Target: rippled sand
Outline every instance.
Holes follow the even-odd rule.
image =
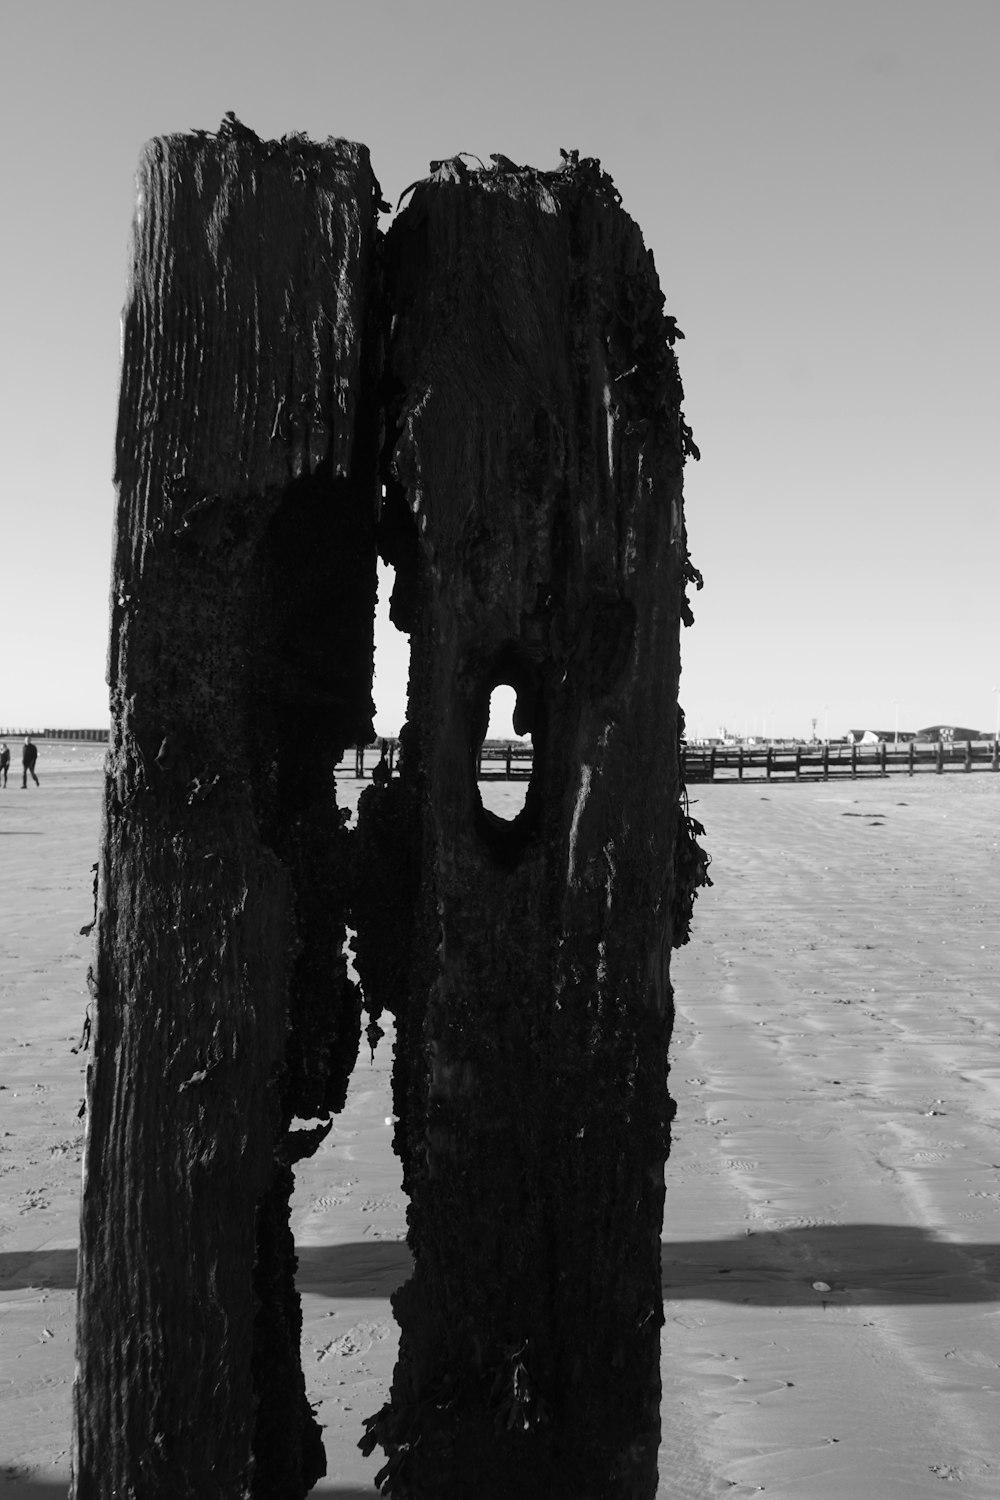
[[[662,1500],[767,1494],[768,1500],[930,1500],[948,1480],[982,1500],[1000,1494],[1000,777],[984,773],[845,784],[696,787],[696,813],[707,825],[715,887],[699,898],[692,941],[674,960],[677,1012],[671,1085],[678,1102],[664,1229]],[[47,1500],[65,1491],[73,1362],[73,1294],[84,1056],[74,1052],[85,1010],[92,872],[99,822],[100,752],[41,747],[38,789],[0,791],[0,1252],[0,1499]],[[357,1066],[347,1107],[316,1157],[300,1166],[293,1218],[300,1250],[306,1380],[326,1429],[330,1474],[315,1493],[368,1494],[378,1462],[356,1452],[362,1422],[385,1398],[397,1342],[387,1296],[406,1274],[405,1207],[389,1142],[391,1033]],[[497,811],[511,813],[518,789],[499,783],[484,792]],[[359,787],[345,778],[340,794],[352,806]]]

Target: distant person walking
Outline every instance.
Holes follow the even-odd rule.
[[[35,766],[37,758],[37,748],[29,736],[25,740],[22,752],[22,764],[23,770],[22,789],[26,789],[28,776],[30,775],[36,786],[40,785],[35,770]]]
[[[11,757],[11,753],[7,743],[4,741],[0,743],[0,786],[6,787]]]

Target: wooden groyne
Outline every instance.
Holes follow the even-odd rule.
[[[838,744],[754,747],[732,746],[685,746],[683,753],[685,784],[722,780],[822,780],[930,772],[940,774],[953,771],[1000,770],[1000,744],[994,740],[955,742],[912,742],[894,747],[885,742],[870,746]]]
[[[685,784],[730,780],[822,780],[907,774],[983,770],[1000,771],[1000,745],[994,740],[951,742],[911,742],[897,747],[884,743],[872,746],[838,744],[755,747],[725,746],[684,746],[682,751]],[[530,741],[485,740],[477,759],[477,779],[528,780],[532,773],[532,749]],[[387,768],[392,772],[398,755],[398,741],[393,738],[354,750],[354,775],[358,780],[370,775],[382,758],[381,745],[385,743]],[[340,774],[350,773],[346,759],[339,767]]]
[[[483,742],[477,757],[477,779],[530,780],[533,762],[531,741],[496,740]],[[395,737],[388,737],[364,746],[355,746],[353,758],[353,773],[355,780],[370,777],[383,760],[390,774],[398,768],[399,740]],[[350,757],[342,760],[338,767],[338,775],[350,775]]]
[[[47,740],[74,741],[96,743],[107,743],[109,736],[108,728],[67,729],[61,728],[9,728],[0,728],[0,738],[8,738],[21,739],[29,736],[36,741]]]

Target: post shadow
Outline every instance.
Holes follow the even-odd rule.
[[[833,1296],[846,1295],[855,1303],[870,1305],[912,1305],[916,1302],[977,1303],[1000,1299],[1000,1243],[946,1241],[922,1227],[871,1223],[847,1223],[755,1232],[719,1240],[662,1242],[661,1279],[664,1301],[692,1299],[777,1306],[795,1305],[814,1299],[812,1283],[820,1280],[829,1284]],[[409,1274],[409,1252],[404,1241],[298,1247],[300,1291],[341,1298],[390,1296]]]
[[[12,1477],[8,1479],[0,1469],[0,1500],[67,1500],[69,1482],[34,1481],[29,1478]],[[365,1495],[367,1500],[369,1491],[357,1491],[358,1496]],[[349,1490],[346,1494],[353,1495]]]
[[[698,1299],[777,1306],[799,1304],[817,1279],[827,1282],[833,1293],[849,1294],[852,1301],[874,1305],[910,1305],[914,1302],[978,1303],[1000,1299],[1000,1243],[946,1241],[922,1227],[849,1222],[755,1232],[726,1239],[662,1242],[662,1287],[664,1300]],[[411,1273],[412,1259],[405,1240],[297,1246],[299,1292],[338,1298],[389,1298]],[[76,1283],[76,1249],[0,1252],[0,1292],[31,1288],[72,1290]]]

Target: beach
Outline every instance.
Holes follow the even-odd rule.
[[[949,1482],[970,1498],[1000,1494],[1000,934],[1000,776],[984,774],[828,783],[722,783],[691,788],[693,813],[706,825],[714,885],[698,898],[691,941],[672,961],[677,1010],[670,1085],[678,1106],[666,1176],[661,1496],[679,1500],[766,1495],[769,1500],[924,1500]],[[86,1053],[78,1049],[89,997],[86,984],[100,815],[101,749],[41,743],[38,787],[21,791],[18,765],[0,805],[0,1500],[48,1500],[67,1491],[73,1362],[75,1254]],[[391,1029],[371,1057],[362,1049],[346,1107],[315,1157],[299,1165],[293,1211],[303,1305],[303,1361],[309,1395],[325,1428],[329,1473],[314,1494],[369,1496],[380,1459],[357,1452],[363,1420],[385,1400],[397,1346],[388,1295],[407,1274],[404,1201],[391,1142]],[[484,783],[487,805],[509,812],[517,785]],[[353,808],[361,784],[343,777],[337,794]]]

